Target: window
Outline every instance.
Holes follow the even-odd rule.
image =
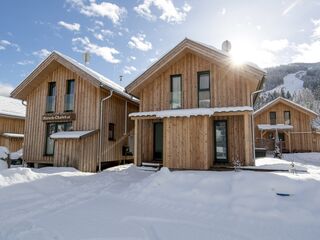
[[[65,103],[65,111],[68,112],[72,112],[74,109],[74,87],[75,81],[73,80],[67,80],[66,88]]]
[[[46,146],[45,153],[47,155],[53,155],[54,153],[54,140],[50,138],[51,135],[56,132],[65,131],[71,131],[72,129],[72,124],[71,122],[67,122],[65,123],[48,123],[47,126]]]
[[[49,113],[55,112],[55,105],[56,89],[56,82],[49,82],[48,89],[48,93],[46,105],[46,112]]]
[[[201,108],[210,107],[210,76],[209,72],[199,72],[198,75],[198,106]]]
[[[109,124],[108,139],[112,141],[116,140],[115,139],[115,124],[113,123],[109,123]]]
[[[284,111],[284,124],[289,125],[291,124],[291,116],[290,111]]]
[[[182,79],[181,75],[172,75],[171,78],[171,108],[173,109],[177,109],[182,107],[182,96],[181,92],[182,88]]]
[[[271,112],[269,113],[270,121],[271,126],[272,125],[276,125],[276,112]]]

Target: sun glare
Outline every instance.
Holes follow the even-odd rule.
[[[231,56],[232,56],[232,60],[235,65],[241,65],[245,63],[245,62],[252,61],[253,56],[255,51],[254,52],[253,45],[249,41],[245,40],[236,40],[232,41],[232,48],[230,52]]]

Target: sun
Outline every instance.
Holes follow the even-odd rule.
[[[254,59],[255,52],[254,48],[254,44],[250,41],[242,39],[240,40],[241,39],[232,41],[232,47],[230,52],[231,58],[232,56],[232,61],[234,64],[235,65],[241,65]]]

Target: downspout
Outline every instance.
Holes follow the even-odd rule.
[[[100,123],[99,129],[100,127],[99,142],[99,172],[101,172],[102,153],[102,138],[103,130],[102,132],[103,126],[103,104],[107,99],[111,98],[113,94],[113,90],[110,90],[110,95],[100,100],[100,120],[99,125]]]
[[[255,95],[263,91],[262,89],[260,90],[258,90],[251,93],[250,98],[250,103],[253,110],[252,114],[251,115],[251,124],[252,138],[253,156],[252,154],[253,158],[253,161],[255,161],[255,135],[254,118],[254,103],[253,99],[254,95]]]
[[[128,101],[126,101],[125,104],[125,128],[124,135],[127,135],[127,114],[128,110],[127,109]]]

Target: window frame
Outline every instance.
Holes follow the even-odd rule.
[[[74,112],[75,106],[74,107],[75,103],[74,99],[75,97],[75,79],[68,79],[66,82],[66,86],[64,100],[64,112]],[[73,96],[73,109],[71,110],[66,110],[66,97],[67,95],[71,95],[72,94]],[[72,82],[73,82],[73,93],[71,93],[70,88],[71,90],[69,83]]]
[[[197,82],[198,86],[197,86],[198,102],[198,108],[200,108],[200,100],[199,95],[200,97],[200,92],[204,92],[209,91],[209,102],[210,102],[208,107],[201,107],[204,108],[210,108],[211,106],[211,89],[210,76],[210,72],[208,69],[207,71],[203,71],[197,72]],[[209,78],[208,83],[209,84],[208,88],[204,89],[201,89],[200,86],[200,79],[201,75],[208,75]]]
[[[56,110],[56,104],[55,99],[54,101],[54,110],[52,111],[48,111],[48,97],[52,97],[56,98],[57,94],[57,86],[56,81],[50,81],[52,82],[48,82],[48,88],[46,100],[46,107],[45,112],[48,113],[54,113]],[[54,94],[51,92],[53,92],[52,89],[54,89]],[[54,85],[54,88],[51,86]]]
[[[56,133],[58,128],[58,125],[62,125],[63,123],[65,129],[67,125],[70,124],[71,128],[70,126],[71,131],[73,129],[72,122],[70,121],[68,122],[52,122],[46,123],[46,132],[45,145],[44,156],[54,156],[55,142],[52,144],[54,144],[53,147],[53,153],[51,154],[52,153],[47,153],[48,139],[49,138],[48,133],[49,125],[53,124],[55,125],[54,128],[54,133]],[[53,141],[55,141],[54,139]]]
[[[115,138],[115,124],[113,123],[109,123],[108,126],[108,139],[109,141],[113,141],[117,140]],[[110,136],[110,131],[112,131],[112,136]],[[110,128],[111,126],[111,130]]]
[[[170,95],[171,93],[170,100],[170,108],[173,109],[181,109],[183,104],[182,101],[183,100],[182,93],[182,74],[173,74],[175,75],[170,75]],[[172,105],[172,101],[173,85],[173,79],[177,77],[181,78],[180,79],[180,93],[181,91],[180,100],[180,107],[173,108]]]
[[[284,124],[285,124],[289,125],[291,125],[291,112],[289,111],[284,111]],[[288,118],[289,122],[288,124],[286,122],[286,113],[288,113],[289,119]]]
[[[277,123],[277,113],[274,111],[270,111],[269,114],[269,119],[270,125],[276,125]],[[274,121],[275,121],[273,124],[271,116],[273,113],[275,117],[274,116]]]

